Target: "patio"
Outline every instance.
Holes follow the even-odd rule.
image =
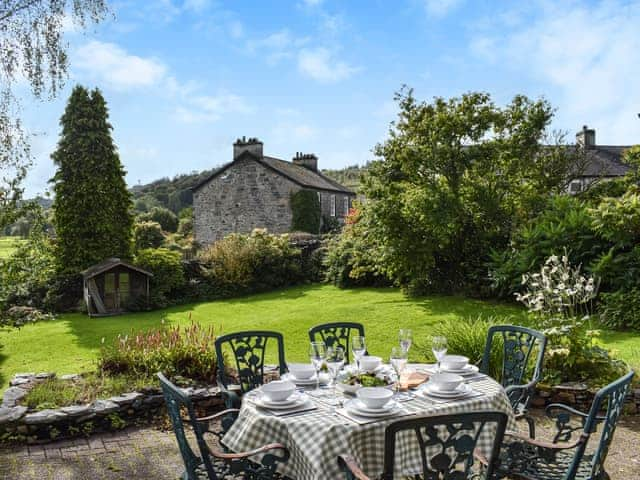
[[[16,480],[61,480],[87,478],[98,480],[115,480],[137,478],[156,478],[177,479],[183,468],[182,462],[174,436],[171,431],[164,432],[151,428],[129,429],[118,433],[94,436],[89,439],[57,442],[42,446],[22,447],[10,450],[0,450],[0,477]],[[636,456],[637,440],[640,430],[640,416],[624,416],[620,421],[606,462],[607,470],[613,480],[626,480],[632,478],[640,478],[640,460]],[[541,410],[532,411],[542,435],[546,437],[551,430],[551,425],[544,421]]]

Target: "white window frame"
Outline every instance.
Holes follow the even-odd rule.
[[[330,216],[332,217],[336,217],[336,195],[332,194],[330,197]]]
[[[584,189],[583,181],[579,179],[575,179],[577,180],[572,180],[569,185],[569,193],[572,194],[576,194],[581,193]]]
[[[344,211],[343,212],[343,216],[346,217],[348,216],[349,212],[350,203],[349,200],[349,196],[344,196],[343,207]]]

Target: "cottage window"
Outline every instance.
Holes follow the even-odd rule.
[[[343,204],[344,208],[343,212],[343,216],[348,216],[349,212],[349,197],[345,195]]]
[[[580,193],[583,189],[582,181],[580,180],[575,180],[570,183],[569,188],[569,192],[573,194]]]
[[[337,216],[336,215],[336,195],[331,195],[330,200],[330,215],[333,217]]]

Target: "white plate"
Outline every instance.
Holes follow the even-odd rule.
[[[316,375],[315,375],[309,379],[298,379],[294,377],[292,373],[287,373],[282,376],[282,379],[294,382],[297,386],[313,386],[317,385]],[[320,385],[329,383],[327,377],[321,374],[320,377]]]
[[[391,400],[381,408],[372,408],[368,407],[359,399],[355,399],[354,403],[354,407],[358,409],[359,411],[367,413],[378,414],[376,413],[390,412],[398,407],[397,401]]]
[[[470,386],[465,384],[461,384],[458,388],[452,391],[442,391],[436,388],[435,388],[433,384],[427,383],[422,389],[424,394],[436,397],[443,398],[454,398],[461,397],[467,395],[473,391],[473,390]]]
[[[360,401],[356,399],[353,399],[348,401],[344,404],[344,408],[349,412],[359,416],[376,418],[377,417],[384,417],[394,413],[398,410],[399,406],[396,402],[388,402],[393,405],[390,409],[386,409],[374,411],[370,409],[363,410],[360,406]]]
[[[464,369],[454,370],[449,370],[444,368],[440,368],[442,373],[450,373],[457,374],[463,376],[476,375],[479,371],[479,367],[471,364],[467,364],[467,365]],[[426,371],[430,374],[437,373],[437,365],[430,365],[426,367]]]
[[[273,409],[287,409],[299,406],[307,400],[307,397],[303,394],[299,392],[296,392],[287,399],[283,401],[270,401],[267,397],[263,395],[259,396],[256,400],[256,404],[262,407]]]

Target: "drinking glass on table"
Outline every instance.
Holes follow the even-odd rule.
[[[325,360],[326,354],[326,346],[324,342],[320,341],[316,341],[310,343],[310,359],[316,371],[316,390],[319,390],[320,384],[319,378],[320,376],[320,371]]]
[[[345,358],[345,354],[344,349],[340,346],[327,348],[325,360],[331,376],[332,382],[332,391],[334,398],[336,395],[336,390],[337,376],[344,364]]]
[[[437,373],[440,373],[441,369],[441,362],[443,358],[447,353],[448,345],[446,337],[442,336],[434,336],[432,340],[432,351],[437,361]]]
[[[357,373],[360,373],[360,361],[361,357],[365,354],[366,350],[365,337],[363,336],[353,336],[352,339],[352,351],[354,355],[356,361],[357,369]]]
[[[397,375],[396,392],[400,392],[400,381],[402,373],[406,365],[407,361],[407,352],[401,347],[393,347],[391,353],[390,358],[390,362],[395,371]]]
[[[408,329],[400,329],[399,332],[399,339],[400,345],[403,350],[408,353],[410,348],[412,344],[412,330]]]

